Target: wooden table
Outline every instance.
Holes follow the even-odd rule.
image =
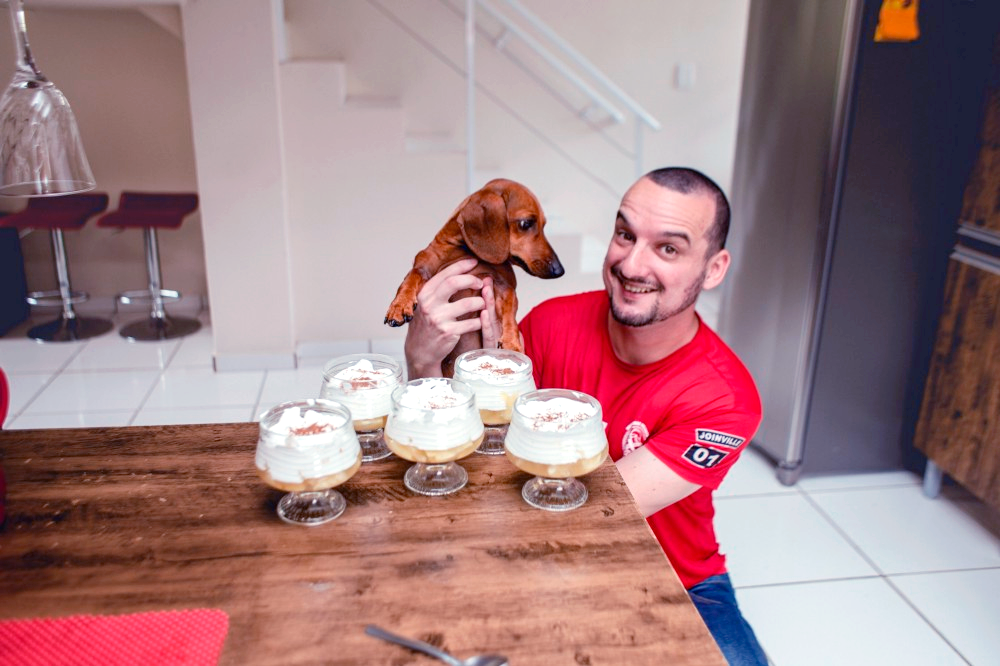
[[[0,538],[0,618],[128,613],[163,609],[220,608],[229,613],[230,625],[220,664],[431,664],[434,660],[365,636],[364,625],[371,623],[437,644],[462,658],[483,652],[507,654],[513,666],[573,664],[726,664],[610,461],[583,479],[591,494],[583,508],[561,514],[530,508],[519,495],[527,476],[501,457],[473,455],[460,462],[469,471],[469,485],[453,495],[433,498],[411,494],[401,482],[408,463],[394,457],[367,465],[341,489],[349,509],[335,522],[313,528],[286,525],[274,513],[281,494],[260,483],[253,466],[257,424],[239,424],[13,431],[0,432],[0,452],[8,480],[7,521]]]

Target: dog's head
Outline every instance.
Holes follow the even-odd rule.
[[[543,233],[546,220],[539,201],[528,188],[512,180],[494,179],[463,201],[455,215],[465,243],[472,253],[487,263],[498,264],[510,260],[532,275],[541,278],[556,278],[564,274],[564,268]]]

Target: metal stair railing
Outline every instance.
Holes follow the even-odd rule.
[[[507,33],[518,38],[538,55],[559,74],[588,97],[616,123],[623,123],[626,117],[616,106],[547,47],[503,13],[499,12],[488,0],[465,0],[466,94],[466,153],[467,191],[473,192],[475,157],[475,83],[476,5],[502,24]],[[656,130],[662,128],[659,121],[543,21],[528,10],[517,0],[502,0],[550,44],[560,51],[587,76],[601,86],[633,115],[635,126],[633,157],[637,178],[643,174],[643,126]]]

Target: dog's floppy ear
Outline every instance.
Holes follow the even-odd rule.
[[[458,213],[456,218],[466,244],[474,254],[487,263],[499,264],[509,259],[510,249],[509,231],[506,210],[506,203],[500,195],[491,192],[479,191],[470,196],[463,204]]]

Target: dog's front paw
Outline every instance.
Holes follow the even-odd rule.
[[[512,334],[503,333],[500,342],[500,347],[504,349],[523,353],[523,348],[520,336],[516,331]]]
[[[412,320],[415,306],[413,303],[406,305],[402,304],[397,301],[393,301],[388,310],[384,322],[391,327],[400,327]]]

